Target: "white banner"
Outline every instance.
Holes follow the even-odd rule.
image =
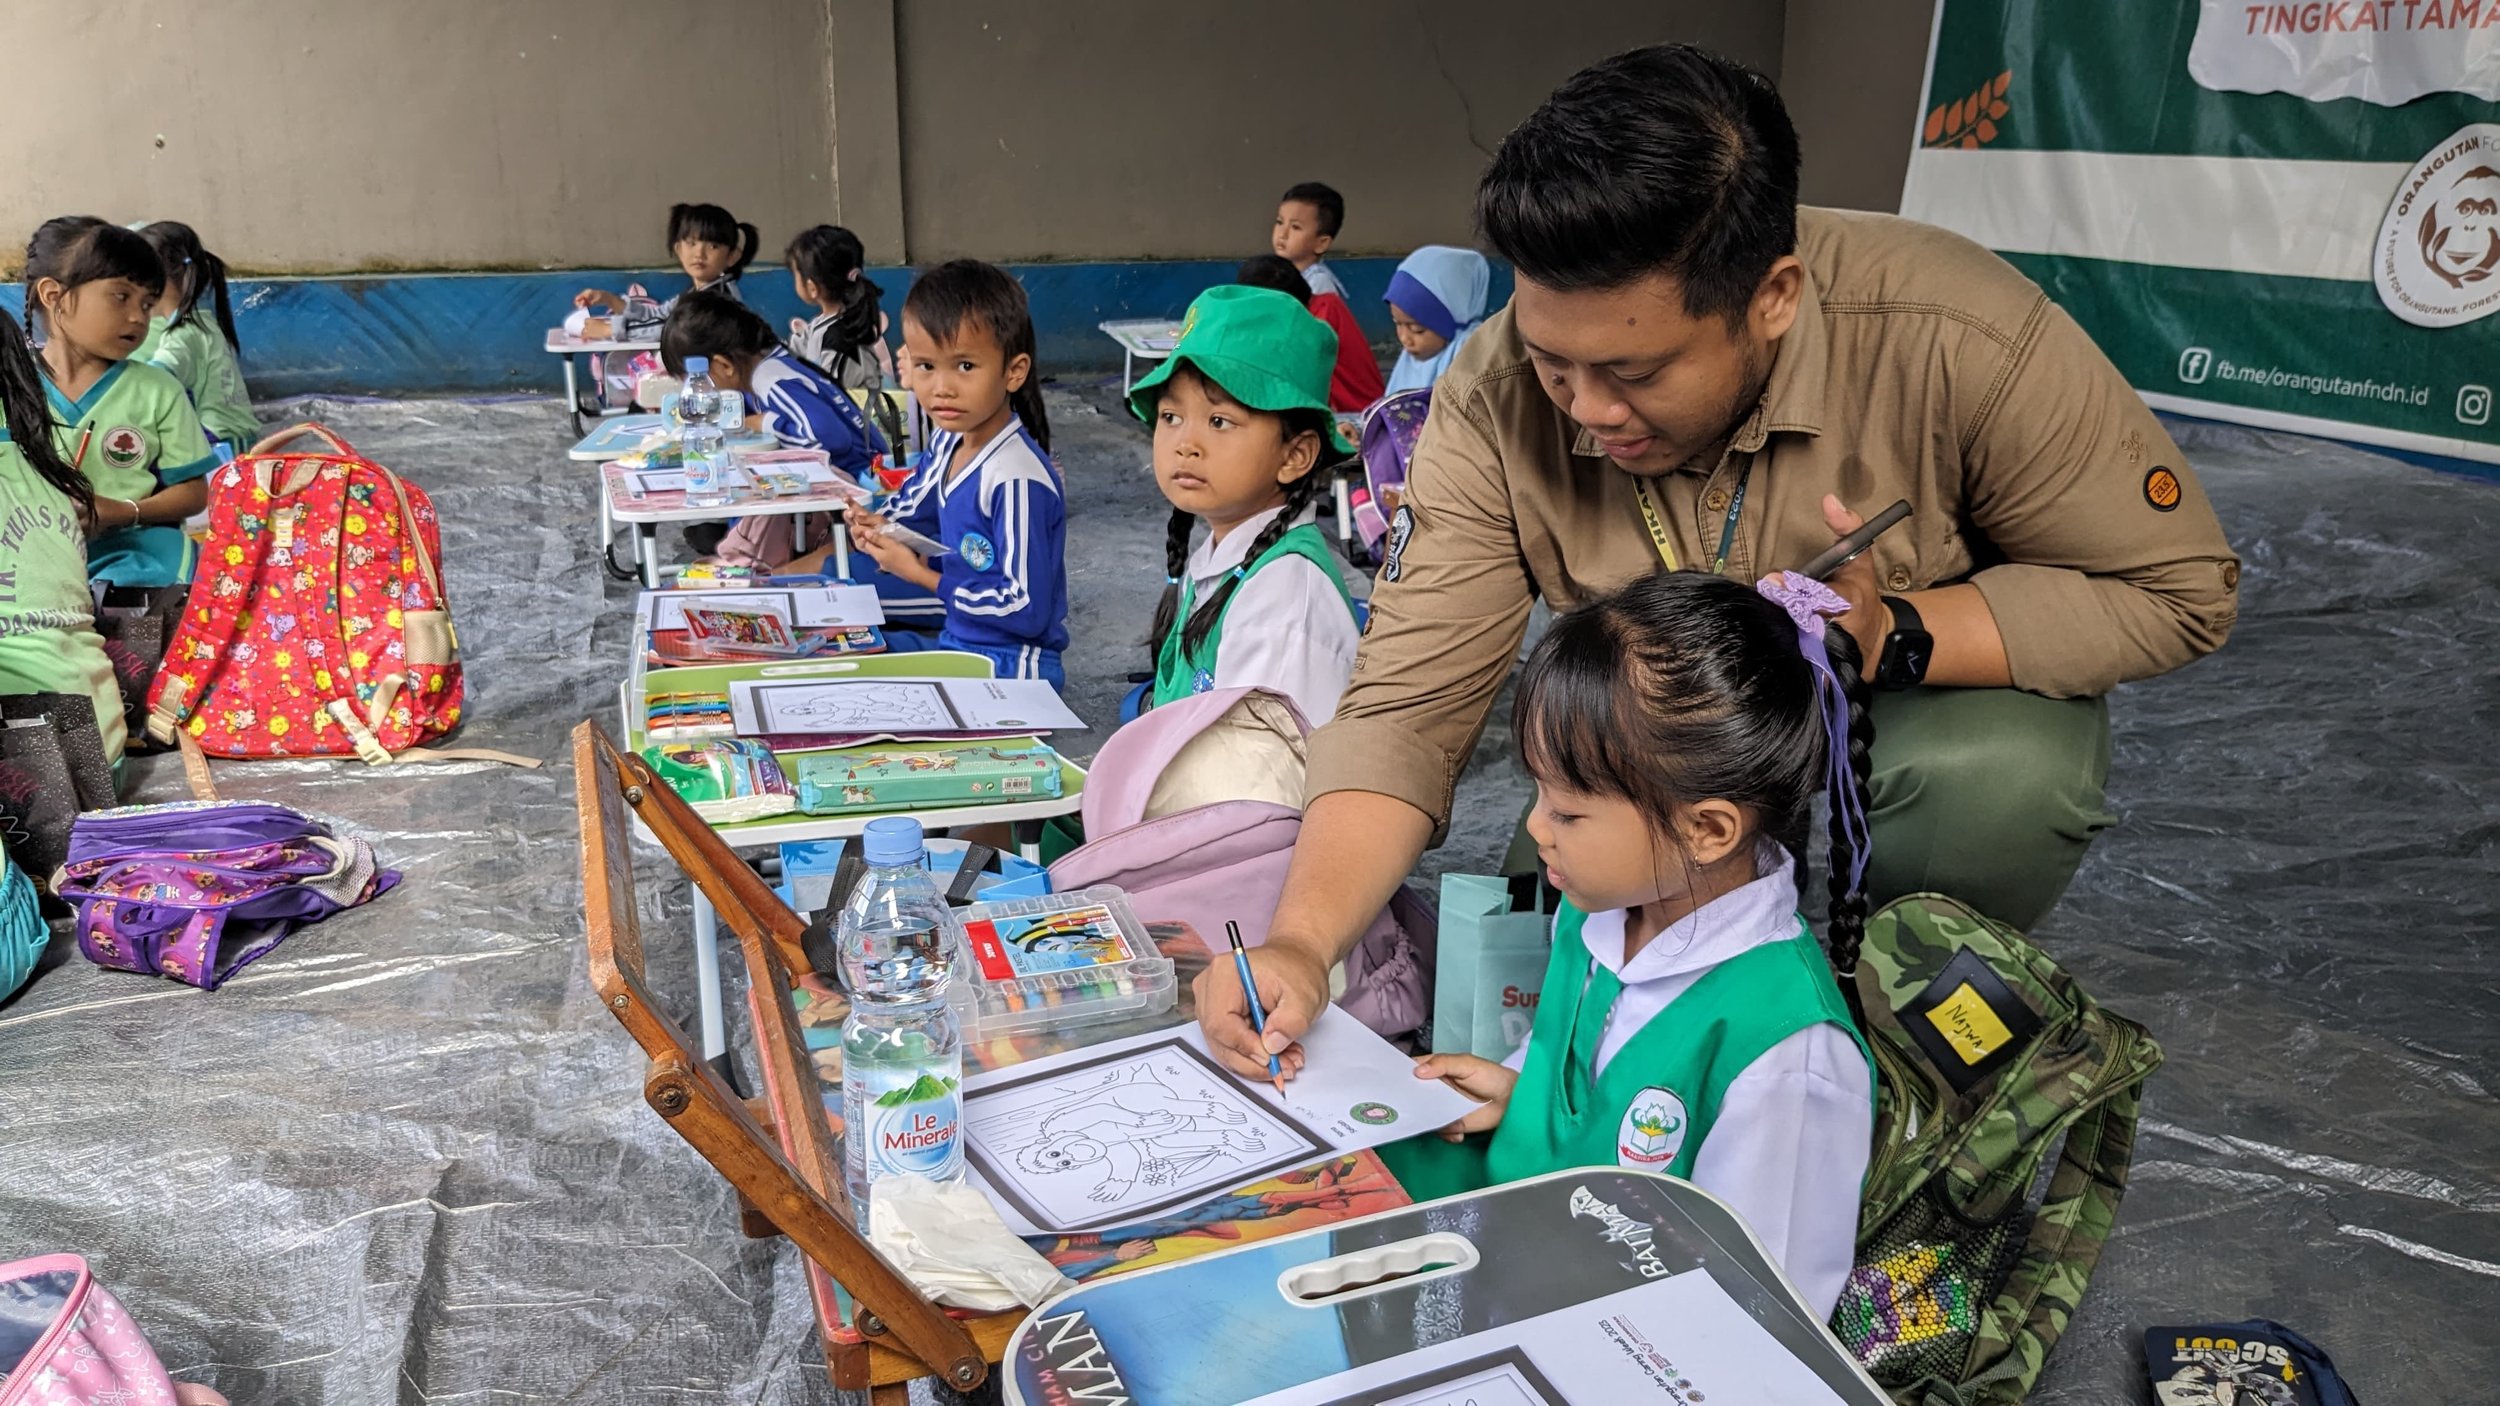
[[[2201,0],[2200,20],[2189,58],[2189,72],[2203,88],[2220,91],[2295,94],[2315,101],[2349,97],[2393,107],[2433,92],[2459,92],[2500,101],[2500,0]]]

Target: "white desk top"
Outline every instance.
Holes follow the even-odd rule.
[[[547,329],[544,346],[546,352],[558,354],[658,351],[659,343],[656,339],[635,341],[625,340],[594,340],[575,337],[560,328]]]

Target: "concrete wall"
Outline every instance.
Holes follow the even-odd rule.
[[[995,258],[1241,257],[1264,250],[1277,194],[1297,180],[1326,180],[1348,198],[1344,252],[1403,254],[1419,243],[1465,241],[1474,183],[1501,137],[1561,80],[1585,64],[1625,48],[1674,38],[1701,43],[1777,73],[1784,35],[1781,0],[1578,0],[1562,5],[1503,0],[1276,0],[1218,5],[1167,0],[1048,4],[1019,0],[912,0],[897,7],[907,257],[916,263],[969,254]]]
[[[97,0],[9,21],[0,115],[9,178],[0,184],[0,262],[13,269],[35,224],[58,213],[187,220],[236,266],[270,272],[566,266],[667,262],[663,212],[672,201],[715,201],[778,237],[833,214],[825,10],[818,0],[736,0],[699,6],[651,0],[431,0],[417,5],[335,0]],[[692,91],[668,77],[680,65],[740,77]]]
[[[1777,77],[1800,134],[1803,156],[1801,197],[1809,203],[1888,212],[1897,211],[1918,118],[1925,59],[1936,0],[1786,0],[1786,40]]]

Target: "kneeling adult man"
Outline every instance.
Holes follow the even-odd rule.
[[[1775,88],[1750,69],[1682,45],[1624,53],[1573,76],[1506,139],[1478,190],[1481,235],[1517,272],[1516,296],[1468,343],[1435,391],[1348,694],[1311,749],[1306,817],[1268,943],[1253,956],[1274,1046],[1289,1045],[1326,1002],[1326,975],[1446,826],[1456,780],[1521,646],[1533,598],[1566,609],[1659,568],[1712,570],[1747,579],[1805,563],[1874,510],[1906,497],[1916,514],[1833,580],[1854,607],[1842,621],[1873,665],[1872,898],[1937,889],[2024,928],[2046,915],[2103,827],[2110,688],[2177,668],[2220,646],[2234,621],[2239,567],[2195,478],[2158,422],[2079,326],[2011,266],[1962,237],[1896,218],[1797,207],[1798,140]],[[1232,968],[1202,980],[1198,1006],[1213,1043],[1243,1072],[1265,1070]]]

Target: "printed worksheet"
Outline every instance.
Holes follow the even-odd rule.
[[[815,678],[742,680],[729,685],[737,735],[752,737],[795,734],[887,734],[915,736],[998,730],[1032,733],[1085,727],[1047,681],[1027,679],[947,679],[904,677],[819,677]]]
[[[883,608],[872,586],[830,585],[819,587],[740,589],[695,589],[643,592],[647,629],[678,630],[688,628],[683,611],[687,604],[756,611],[776,615],[795,630],[876,627],[884,625]]]
[[[1026,1234],[1063,1234],[1137,1224],[1335,1153],[1357,1151],[1446,1126],[1475,1105],[1442,1082],[1416,1079],[1412,1060],[1333,1005],[1302,1041],[1309,1060],[1281,1097],[1267,1081],[1242,1080],[1215,1063],[1195,1023],[1075,1050],[966,1078],[963,1114],[967,1164],[1011,1228]]]

